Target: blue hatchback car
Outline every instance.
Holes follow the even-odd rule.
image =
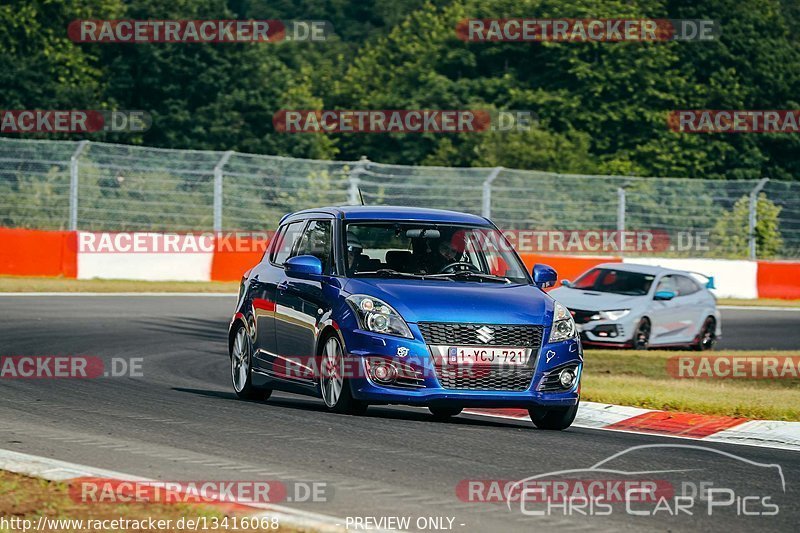
[[[465,408],[525,408],[538,428],[565,429],[573,422],[578,408],[583,357],[582,347],[571,313],[541,290],[556,283],[556,271],[545,265],[535,265],[530,273],[501,233],[487,218],[450,211],[402,207],[345,206],[311,209],[284,216],[262,260],[244,275],[228,336],[233,388],[239,398],[264,400],[274,389],[320,397],[332,412],[362,414],[369,405],[403,404],[427,407],[436,418],[454,417]]]

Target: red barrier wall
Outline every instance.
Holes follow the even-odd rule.
[[[255,265],[259,263],[263,255],[262,251],[252,252],[254,251],[242,252],[222,251],[216,250],[213,255],[211,269],[211,281],[240,281],[244,273]]]
[[[77,233],[68,231],[52,231],[0,228],[0,274],[26,276],[61,276],[74,279],[77,275]]]
[[[759,298],[800,299],[800,263],[794,262],[776,262],[758,261],[757,274],[757,285]]]
[[[237,236],[225,235],[218,236],[215,243],[215,250],[212,258],[211,271],[211,281],[239,281],[244,273],[260,262],[269,244],[272,232],[268,234],[253,236],[241,235]]]

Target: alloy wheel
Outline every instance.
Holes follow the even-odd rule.
[[[237,333],[234,342],[231,355],[231,374],[233,386],[236,392],[241,392],[245,389],[249,375],[250,364],[249,343],[246,332],[244,328],[240,328]]]
[[[325,369],[322,376],[322,393],[324,401],[329,408],[335,407],[341,395],[344,384],[344,363],[342,350],[338,342],[334,336],[327,340],[324,350]]]

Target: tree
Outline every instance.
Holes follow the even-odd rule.
[[[732,257],[747,258],[749,246],[749,219],[750,201],[749,196],[742,196],[734,205],[732,209],[719,218],[711,234],[711,242],[717,254]],[[783,242],[780,232],[779,223],[779,216],[782,209],[767,198],[766,194],[761,193],[758,198],[756,206],[756,214],[757,220],[755,229],[756,247],[756,254],[759,259],[768,259],[777,257],[782,250]]]

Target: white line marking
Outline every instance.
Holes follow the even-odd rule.
[[[0,469],[31,476],[62,482],[78,477],[96,477],[130,481],[146,481],[150,482],[155,480],[82,465],[49,458],[0,449]],[[336,532],[345,531],[344,520],[332,516],[295,509],[279,505],[254,503],[243,504],[261,511],[253,516],[275,517],[280,519],[281,524],[288,524],[296,527],[323,532]]]
[[[723,306],[718,306],[718,309],[727,310],[744,310],[767,311],[800,311],[800,307],[788,307],[766,306],[745,306],[725,305]]]

